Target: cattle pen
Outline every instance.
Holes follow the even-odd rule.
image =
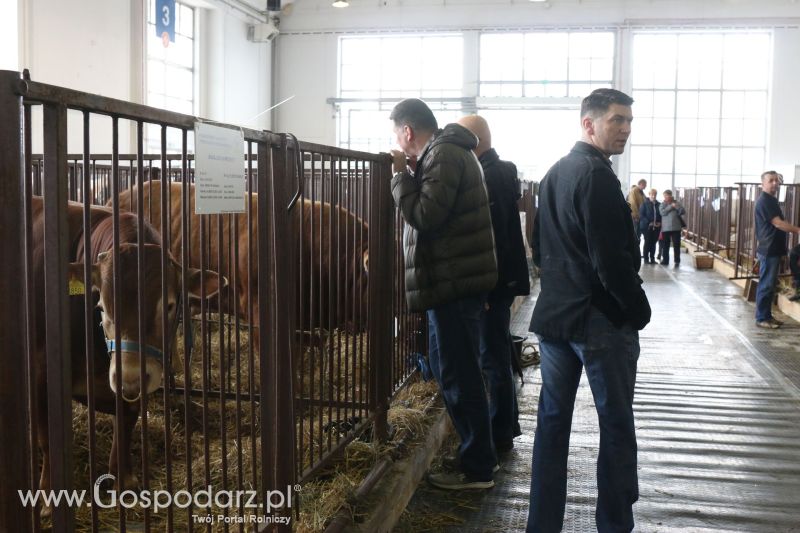
[[[301,142],[293,136],[218,124],[242,132],[242,177],[246,184],[245,213],[201,216],[193,213],[194,160],[192,150],[196,118],[32,81],[27,74],[0,70],[0,230],[5,246],[1,286],[0,336],[4,341],[1,405],[6,438],[0,454],[0,522],[28,531],[102,530],[101,516],[111,515],[115,527],[147,530],[210,530],[211,525],[193,524],[194,503],[133,514],[120,506],[108,511],[95,504],[79,511],[61,504],[47,510],[37,503],[19,513],[20,490],[89,488],[110,469],[116,489],[198,491],[214,483],[217,490],[253,493],[255,502],[278,518],[298,513],[288,494],[319,473],[351,442],[369,431],[379,442],[388,439],[387,409],[392,398],[408,384],[427,345],[424,319],[406,311],[403,298],[402,224],[389,195],[390,157]],[[108,249],[99,255],[100,270],[90,263],[99,239],[95,217],[108,219]],[[79,440],[86,445],[87,470],[76,477],[73,444]],[[122,374],[134,364],[136,398],[105,390],[125,391]],[[49,476],[40,482],[40,446],[47,441]],[[145,128],[156,128],[160,140],[155,150],[144,143]],[[126,242],[120,232],[121,220],[129,220],[138,230]],[[160,242],[145,243],[145,227],[160,234]],[[152,279],[147,250],[158,250]],[[240,531],[252,528],[235,522],[220,528]],[[135,457],[127,457],[129,440],[137,441]],[[107,469],[104,452],[114,440]],[[43,205],[40,213],[32,208],[34,198]],[[220,504],[220,513],[237,514]],[[109,365],[119,371],[101,375]],[[209,452],[212,439],[220,450]]]

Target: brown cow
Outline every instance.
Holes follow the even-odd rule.
[[[337,328],[359,329],[366,327],[365,313],[368,291],[368,225],[345,208],[334,208],[328,203],[306,200],[302,203],[301,284],[303,296],[301,326],[304,330],[320,328],[330,330]],[[256,325],[259,317],[257,263],[258,197],[253,193],[252,240],[252,260],[248,259],[250,251],[248,240],[248,219],[246,214],[235,215],[235,223],[238,228],[238,256],[235,260],[239,315]],[[207,249],[211,251],[206,262],[230,280],[232,275],[227,252],[234,249],[229,241],[231,216],[223,217],[222,266],[216,264],[220,247],[216,218],[211,216],[205,230]],[[181,194],[182,184],[172,183],[169,190],[170,214],[170,245],[172,253],[179,257],[182,250]],[[145,216],[155,227],[161,228],[161,181],[145,182],[142,190]],[[188,184],[190,223],[190,266],[199,267],[201,250],[200,219],[195,213],[195,191],[193,185]],[[124,192],[119,197],[120,210],[136,211],[137,188]],[[233,305],[223,299],[222,312],[233,313]],[[253,329],[253,342],[258,345],[258,329]],[[335,228],[333,236],[338,236],[338,243],[331,241],[331,225]],[[248,306],[252,302],[254,316],[248,317]],[[252,285],[248,293],[248,281]]]
[[[115,309],[113,278],[114,265],[112,211],[94,206],[90,208],[92,279],[93,300],[96,305],[93,325],[85,324],[84,295],[69,296],[69,326],[71,334],[70,348],[73,398],[86,403],[87,393],[85,327],[92,327],[94,351],[94,400],[96,410],[116,414],[116,355],[109,352],[118,329],[122,341],[120,357],[123,406],[119,442],[115,430],[109,462],[110,473],[123,479],[126,487],[135,487],[138,483],[130,468],[129,440],[139,413],[139,399],[142,391],[149,395],[162,384],[163,358],[158,357],[163,344],[162,313],[165,308],[168,313],[168,346],[174,343],[176,314],[181,283],[181,266],[170,258],[166,275],[168,303],[164,305],[162,301],[161,237],[147,222],[142,229],[145,246],[143,254],[144,269],[144,351],[146,355],[144,388],[140,383],[140,364],[138,338],[138,247],[136,243],[139,226],[135,215],[123,212],[119,219],[121,309]],[[38,412],[37,439],[43,455],[40,489],[50,490],[45,337],[43,202],[42,197],[32,197],[34,291],[36,332],[34,350]],[[83,232],[83,204],[70,203],[67,210],[70,267],[69,274],[70,281],[83,281],[85,255]],[[216,272],[206,271],[202,277],[205,294],[209,296],[217,292],[220,280]],[[187,269],[187,284],[191,298],[200,293],[201,272],[195,269]],[[121,449],[122,464],[117,464],[117,447]],[[52,509],[44,508],[43,515],[49,514]]]

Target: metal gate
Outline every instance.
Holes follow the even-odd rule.
[[[426,347],[423,319],[406,311],[402,296],[402,223],[390,202],[390,158],[300,142],[290,136],[244,129],[243,168],[247,190],[245,214],[194,215],[192,136],[196,118],[29,81],[14,72],[0,71],[0,232],[3,244],[0,317],[4,372],[0,373],[1,421],[8,437],[0,453],[0,528],[34,532],[52,524],[54,531],[141,528],[145,530],[259,530],[298,511],[296,489],[370,426],[379,440],[387,437],[386,413],[390,399],[416,369],[416,354]],[[49,490],[94,490],[95,481],[111,470],[120,496],[130,481],[129,503],[118,498],[116,506],[54,505],[51,516],[41,516],[42,502],[23,505],[19,491],[36,490],[43,465],[49,465]],[[110,119],[112,154],[92,154],[90,118],[100,115]],[[80,111],[84,151],[76,156],[67,154],[68,110]],[[143,133],[146,124],[160,126],[161,153],[144,153]],[[41,108],[42,155],[31,154],[32,108]],[[135,131],[136,153],[121,155],[119,132],[130,123]],[[167,148],[167,130],[178,129],[182,143],[178,151]],[[207,507],[195,497],[204,490],[223,497]],[[144,505],[144,495],[169,500],[170,505]],[[40,466],[40,443],[49,443],[49,455]],[[256,508],[245,507],[240,498],[252,495]],[[104,505],[114,494],[99,486]]]

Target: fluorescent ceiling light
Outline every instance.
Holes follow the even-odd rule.
[[[348,7],[349,5],[349,1],[347,0],[335,0],[332,4],[333,7],[342,8]]]

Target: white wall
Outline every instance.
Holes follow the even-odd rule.
[[[324,100],[337,95],[337,74],[338,35],[357,32],[403,32],[427,30],[505,29],[562,27],[613,27],[622,29],[622,56],[629,56],[625,41],[630,27],[679,26],[747,26],[776,27],[772,88],[772,109],[769,133],[768,166],[783,168],[800,162],[800,128],[794,127],[800,120],[800,102],[796,95],[800,80],[797,58],[800,54],[800,3],[789,0],[552,0],[543,5],[520,0],[407,0],[355,1],[346,9],[331,8],[329,0],[304,0],[295,4],[291,15],[283,17],[278,42],[277,101],[294,94],[296,98],[277,113],[276,130],[294,132],[299,138],[327,144],[336,144],[336,132],[333,108]],[[630,83],[629,73],[619,72],[622,89]],[[402,57],[397,59],[399,66],[415,58]],[[625,174],[624,160],[621,169]]]
[[[800,119],[800,99],[798,91],[800,87],[800,71],[798,59],[800,55],[800,29],[777,29],[774,33],[774,53],[772,83],[772,109],[767,159],[769,168],[786,169],[784,176],[794,178],[794,166],[800,163],[800,129],[797,124]]]
[[[5,70],[18,70],[19,35],[18,28],[18,0],[0,0],[0,69]]]
[[[23,47],[20,68],[29,68],[33,80],[138,103],[143,102],[143,0],[21,0],[23,13],[21,27]],[[247,42],[247,24],[253,22],[239,12],[213,0],[187,1],[205,7],[198,10],[200,30],[198,34],[200,48],[197,63],[201,80],[198,94],[200,116],[222,122],[231,122],[259,129],[268,129],[270,124],[268,116],[247,124],[243,123],[267,107],[270,100],[269,63],[270,44]],[[110,122],[101,118],[92,127],[97,143],[92,149],[99,152],[110,152]],[[120,140],[121,151],[132,151],[132,125],[121,123]],[[70,124],[70,151],[81,151],[81,131]],[[35,142],[34,151],[42,149]]]

